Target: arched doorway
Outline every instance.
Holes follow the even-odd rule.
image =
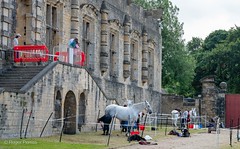
[[[79,113],[78,118],[78,128],[80,132],[81,130],[82,125],[86,124],[85,123],[85,118],[86,104],[85,94],[83,93],[81,93],[80,96],[78,109]]]
[[[61,114],[62,110],[61,112],[62,106],[61,107],[62,103],[62,99],[60,91],[58,89],[54,103],[54,120],[55,118],[53,125],[54,128],[60,128],[61,126]]]
[[[76,98],[73,92],[71,91],[69,91],[66,95],[64,105],[64,116],[65,120],[64,131],[65,134],[76,134]]]

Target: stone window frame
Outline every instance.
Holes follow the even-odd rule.
[[[149,39],[148,42],[148,80],[149,78],[148,85],[150,87],[154,87],[154,78],[155,80],[154,75],[154,59],[156,44],[157,43],[153,41],[155,40]]]
[[[86,65],[88,69],[88,70],[93,71],[94,71],[94,64],[95,66],[94,59],[94,49],[92,49],[92,53],[90,52],[91,48],[90,50],[90,44],[94,44],[95,24],[95,19],[90,16],[85,14],[82,19],[82,41],[81,46],[82,44],[82,49],[86,56]],[[86,31],[85,28],[86,24],[89,24],[89,30]]]
[[[116,33],[117,32],[110,31],[109,38],[109,62],[110,60],[109,65],[110,63],[109,67],[110,65],[109,69],[109,73],[110,77],[118,77],[118,70],[117,68],[119,64],[117,62],[118,60],[116,54],[120,53],[118,52],[117,51],[118,47],[117,46],[117,40],[118,42],[117,37],[118,37]],[[114,40],[113,38],[114,36]]]
[[[8,47],[13,45],[9,45],[10,42],[11,44],[9,36],[7,35],[10,31],[10,26],[9,22],[10,20],[8,19],[10,14],[10,9],[6,7],[5,6],[5,5],[7,6],[8,3],[7,2],[3,2],[3,4],[6,4],[4,5],[2,5],[1,10],[2,8],[1,22],[2,26],[1,24],[1,29],[2,37],[1,35],[2,41],[1,39],[2,43],[1,43],[4,47]],[[3,56],[2,58],[4,58]]]
[[[50,52],[50,54],[54,54],[54,47],[58,45],[59,44],[57,38],[57,32],[59,31],[59,27],[58,24],[59,24],[58,20],[60,16],[58,16],[58,12],[60,8],[57,6],[51,3],[48,3],[47,2],[45,11],[46,15],[46,44]]]
[[[130,74],[130,80],[135,83],[138,83],[140,74],[141,72],[139,68],[140,64],[139,63],[140,58],[139,53],[141,50],[140,51],[141,44],[140,46],[141,41],[140,34],[138,31],[134,30],[133,30],[131,34],[130,41],[130,71],[131,69]],[[133,47],[132,45],[134,45],[134,51],[132,51]]]
[[[119,46],[120,40],[120,26],[121,26],[119,22],[120,21],[115,19],[113,20],[109,20],[109,54],[110,52],[109,59],[109,73],[110,77],[116,78],[119,77],[119,76],[120,71],[119,73],[120,64],[119,60],[120,54]],[[112,50],[111,40],[111,36],[114,35],[115,40],[114,41],[114,49]],[[114,59],[116,63],[114,65],[113,59]],[[113,54],[115,54],[114,58],[113,55]]]

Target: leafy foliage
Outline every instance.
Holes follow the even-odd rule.
[[[196,37],[192,37],[192,40],[187,43],[187,48],[190,53],[195,54],[199,52],[202,48],[203,44],[203,40],[200,38]]]
[[[239,60],[240,54],[239,48],[240,50],[240,27],[235,27],[237,28],[232,28],[228,31],[222,30],[217,30],[209,34],[209,36],[204,40],[204,44],[202,48],[202,50],[199,50],[198,57],[196,57],[197,62],[197,66],[195,70],[196,74],[195,79],[194,77],[193,85],[197,92],[198,93],[202,92],[201,91],[200,84],[199,80],[204,77],[208,75],[214,75],[217,85],[221,82],[227,82],[228,86],[228,92],[233,93],[240,93],[240,85],[239,87],[240,79],[239,77],[240,73],[240,64]]]
[[[217,47],[216,46],[216,45],[221,43],[224,42],[224,41],[226,38],[228,34],[227,31],[223,30],[217,30],[213,32],[208,35],[204,41],[204,45],[203,46],[204,50],[211,50]]]
[[[201,94],[201,85],[200,80],[204,77],[210,75],[214,75],[216,83],[218,84],[221,82],[227,82],[228,86],[228,92],[233,93],[240,93],[240,64],[239,60],[240,54],[240,28],[236,26],[232,28],[228,31],[224,30],[216,30],[211,33],[203,40],[200,38],[193,37],[191,41],[187,43],[185,50],[184,42],[181,38],[183,34],[183,30],[182,28],[183,24],[179,23],[177,16],[179,9],[175,6],[168,0],[135,0],[135,2],[147,9],[163,8],[162,27],[162,37],[163,41],[162,44],[164,48],[163,51],[163,87],[170,93],[175,93],[187,96],[193,94],[193,89],[190,87],[193,86],[195,90],[194,95]]]
[[[193,94],[193,89],[191,85],[192,80],[194,75],[195,62],[191,54],[190,56],[185,48],[184,41],[182,38],[183,32],[183,24],[179,22],[178,17],[177,17],[179,9],[175,6],[168,0],[151,0],[147,1],[143,0],[135,0],[135,2],[141,6],[146,9],[157,9],[161,8],[163,10],[162,23],[162,35],[163,55],[163,69],[162,71],[163,77],[162,81],[163,87],[166,90],[170,93],[181,94],[181,95],[190,96]]]

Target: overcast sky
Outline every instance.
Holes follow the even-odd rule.
[[[180,9],[179,12],[179,16],[178,14],[179,21],[184,23],[183,30],[184,28],[184,34],[183,38],[187,41],[191,40],[193,36],[194,37],[199,37],[203,39],[207,36],[212,32],[216,30],[221,29],[229,30],[230,28],[236,26],[234,25],[240,26],[240,0],[169,0]]]

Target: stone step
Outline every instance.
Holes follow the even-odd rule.
[[[39,73],[40,72],[27,72],[25,71],[24,73],[14,72],[16,73],[11,73],[1,74],[0,77],[10,78],[14,77],[12,78],[17,77],[21,78],[21,76],[24,77],[29,76],[33,76]]]
[[[20,89],[25,85],[23,84],[1,84],[2,89],[3,88],[10,89]]]
[[[0,86],[2,86],[6,84],[26,84],[29,80],[30,79],[26,80],[22,80],[16,81],[8,80],[6,81],[0,80]]]
[[[20,89],[26,84],[35,76],[42,70],[44,69],[44,66],[25,66],[27,67],[20,66],[14,67],[6,71],[1,74],[0,75],[0,88],[11,89]]]

